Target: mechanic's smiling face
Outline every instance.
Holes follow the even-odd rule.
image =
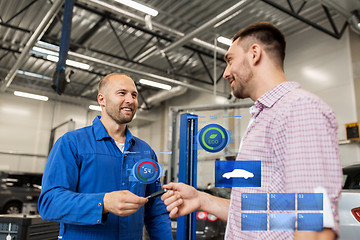
[[[103,94],[104,98],[104,105],[103,111],[105,111],[108,116],[118,124],[125,124],[131,122],[136,112],[138,106],[138,102],[137,97],[138,93],[135,85],[132,79],[127,76],[123,75],[118,75],[110,78],[107,83],[106,88]]]

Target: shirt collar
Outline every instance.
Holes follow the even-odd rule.
[[[111,137],[106,130],[104,126],[100,120],[101,116],[96,116],[94,120],[93,121],[93,126],[94,130],[95,138],[97,141],[102,140],[105,138],[111,138]],[[127,126],[126,127],[126,138],[125,142],[129,142],[129,144],[131,144],[135,142],[135,139],[131,133]]]
[[[252,117],[256,117],[264,108],[269,108],[273,106],[276,102],[289,92],[300,87],[299,83],[295,82],[289,82],[287,81],[280,84],[271,90],[262,95],[260,98],[255,101],[254,105],[250,108],[250,112],[252,116]]]

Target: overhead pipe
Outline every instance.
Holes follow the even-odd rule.
[[[202,32],[209,28],[214,26],[217,23],[223,20],[239,10],[241,8],[245,6],[252,1],[246,0],[242,0],[228,9],[223,12],[204,24],[178,40],[161,50],[161,51],[166,52],[167,52],[180,46],[191,40]],[[152,52],[144,58],[139,61],[144,61],[152,56],[158,52]],[[213,46],[212,51],[214,48]]]
[[[187,88],[182,86],[177,86],[169,90],[164,90],[160,91],[154,95],[151,96],[145,99],[146,104],[145,102],[141,105],[141,109],[145,109],[149,107],[154,107],[161,103],[162,102],[171,98],[182,95],[187,92]]]
[[[41,39],[43,35],[46,31],[55,17],[59,10],[60,10],[64,0],[58,0],[56,1],[55,1],[50,9],[44,17],[30,38],[26,44],[20,55],[13,66],[8,73],[3,84],[1,86],[0,90],[4,92],[10,85],[15,77],[18,69],[19,69],[26,60],[28,58],[30,49],[34,46],[37,41]]]
[[[88,61],[95,63],[96,63],[118,69],[124,71],[129,72],[143,76],[150,77],[148,78],[159,80],[161,81],[178,85],[197,91],[213,94],[213,91],[211,90],[206,89],[202,87],[198,87],[194,85],[177,80],[162,76],[134,69],[108,62],[92,57],[77,53],[69,51],[68,55]],[[219,93],[218,91],[217,95],[225,97],[229,97],[229,95],[225,93]]]
[[[102,1],[96,0],[81,0],[79,1],[88,5],[96,7],[113,13],[118,15],[118,14],[126,16],[128,18],[141,23],[145,24],[145,18],[129,12],[108,3]],[[183,37],[186,35],[185,34],[181,32],[174,29],[172,29],[159,23],[152,21],[152,26],[153,28],[161,31],[167,34],[178,37]],[[215,46],[211,44],[206,42],[199,39],[192,39],[192,43],[196,45],[213,51]],[[219,53],[224,55],[226,52],[226,50],[222,48],[218,47],[216,47],[216,51]]]
[[[356,11],[350,12],[345,9],[335,2],[331,0],[318,0],[320,3],[326,6],[335,10],[346,18],[352,29],[352,30],[358,34],[360,34],[360,19],[359,12],[355,10]]]

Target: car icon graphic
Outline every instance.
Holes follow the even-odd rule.
[[[222,176],[222,177],[227,179],[234,178],[244,178],[246,179],[254,177],[254,174],[250,172],[243,169],[234,169],[233,171],[224,173]]]

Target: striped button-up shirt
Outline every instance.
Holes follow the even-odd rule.
[[[252,118],[247,130],[243,137],[237,160],[261,160],[261,187],[257,188],[233,187],[232,192],[226,234],[226,239],[272,239],[277,240],[294,238],[294,231],[241,231],[241,193],[312,193],[319,187],[326,190],[325,198],[329,199],[331,209],[329,208],[333,230],[339,235],[338,202],[342,185],[342,174],[338,151],[337,130],[337,125],[335,116],[331,109],[321,100],[312,94],[300,88],[299,84],[295,82],[284,82],[260,97],[251,109]]]

